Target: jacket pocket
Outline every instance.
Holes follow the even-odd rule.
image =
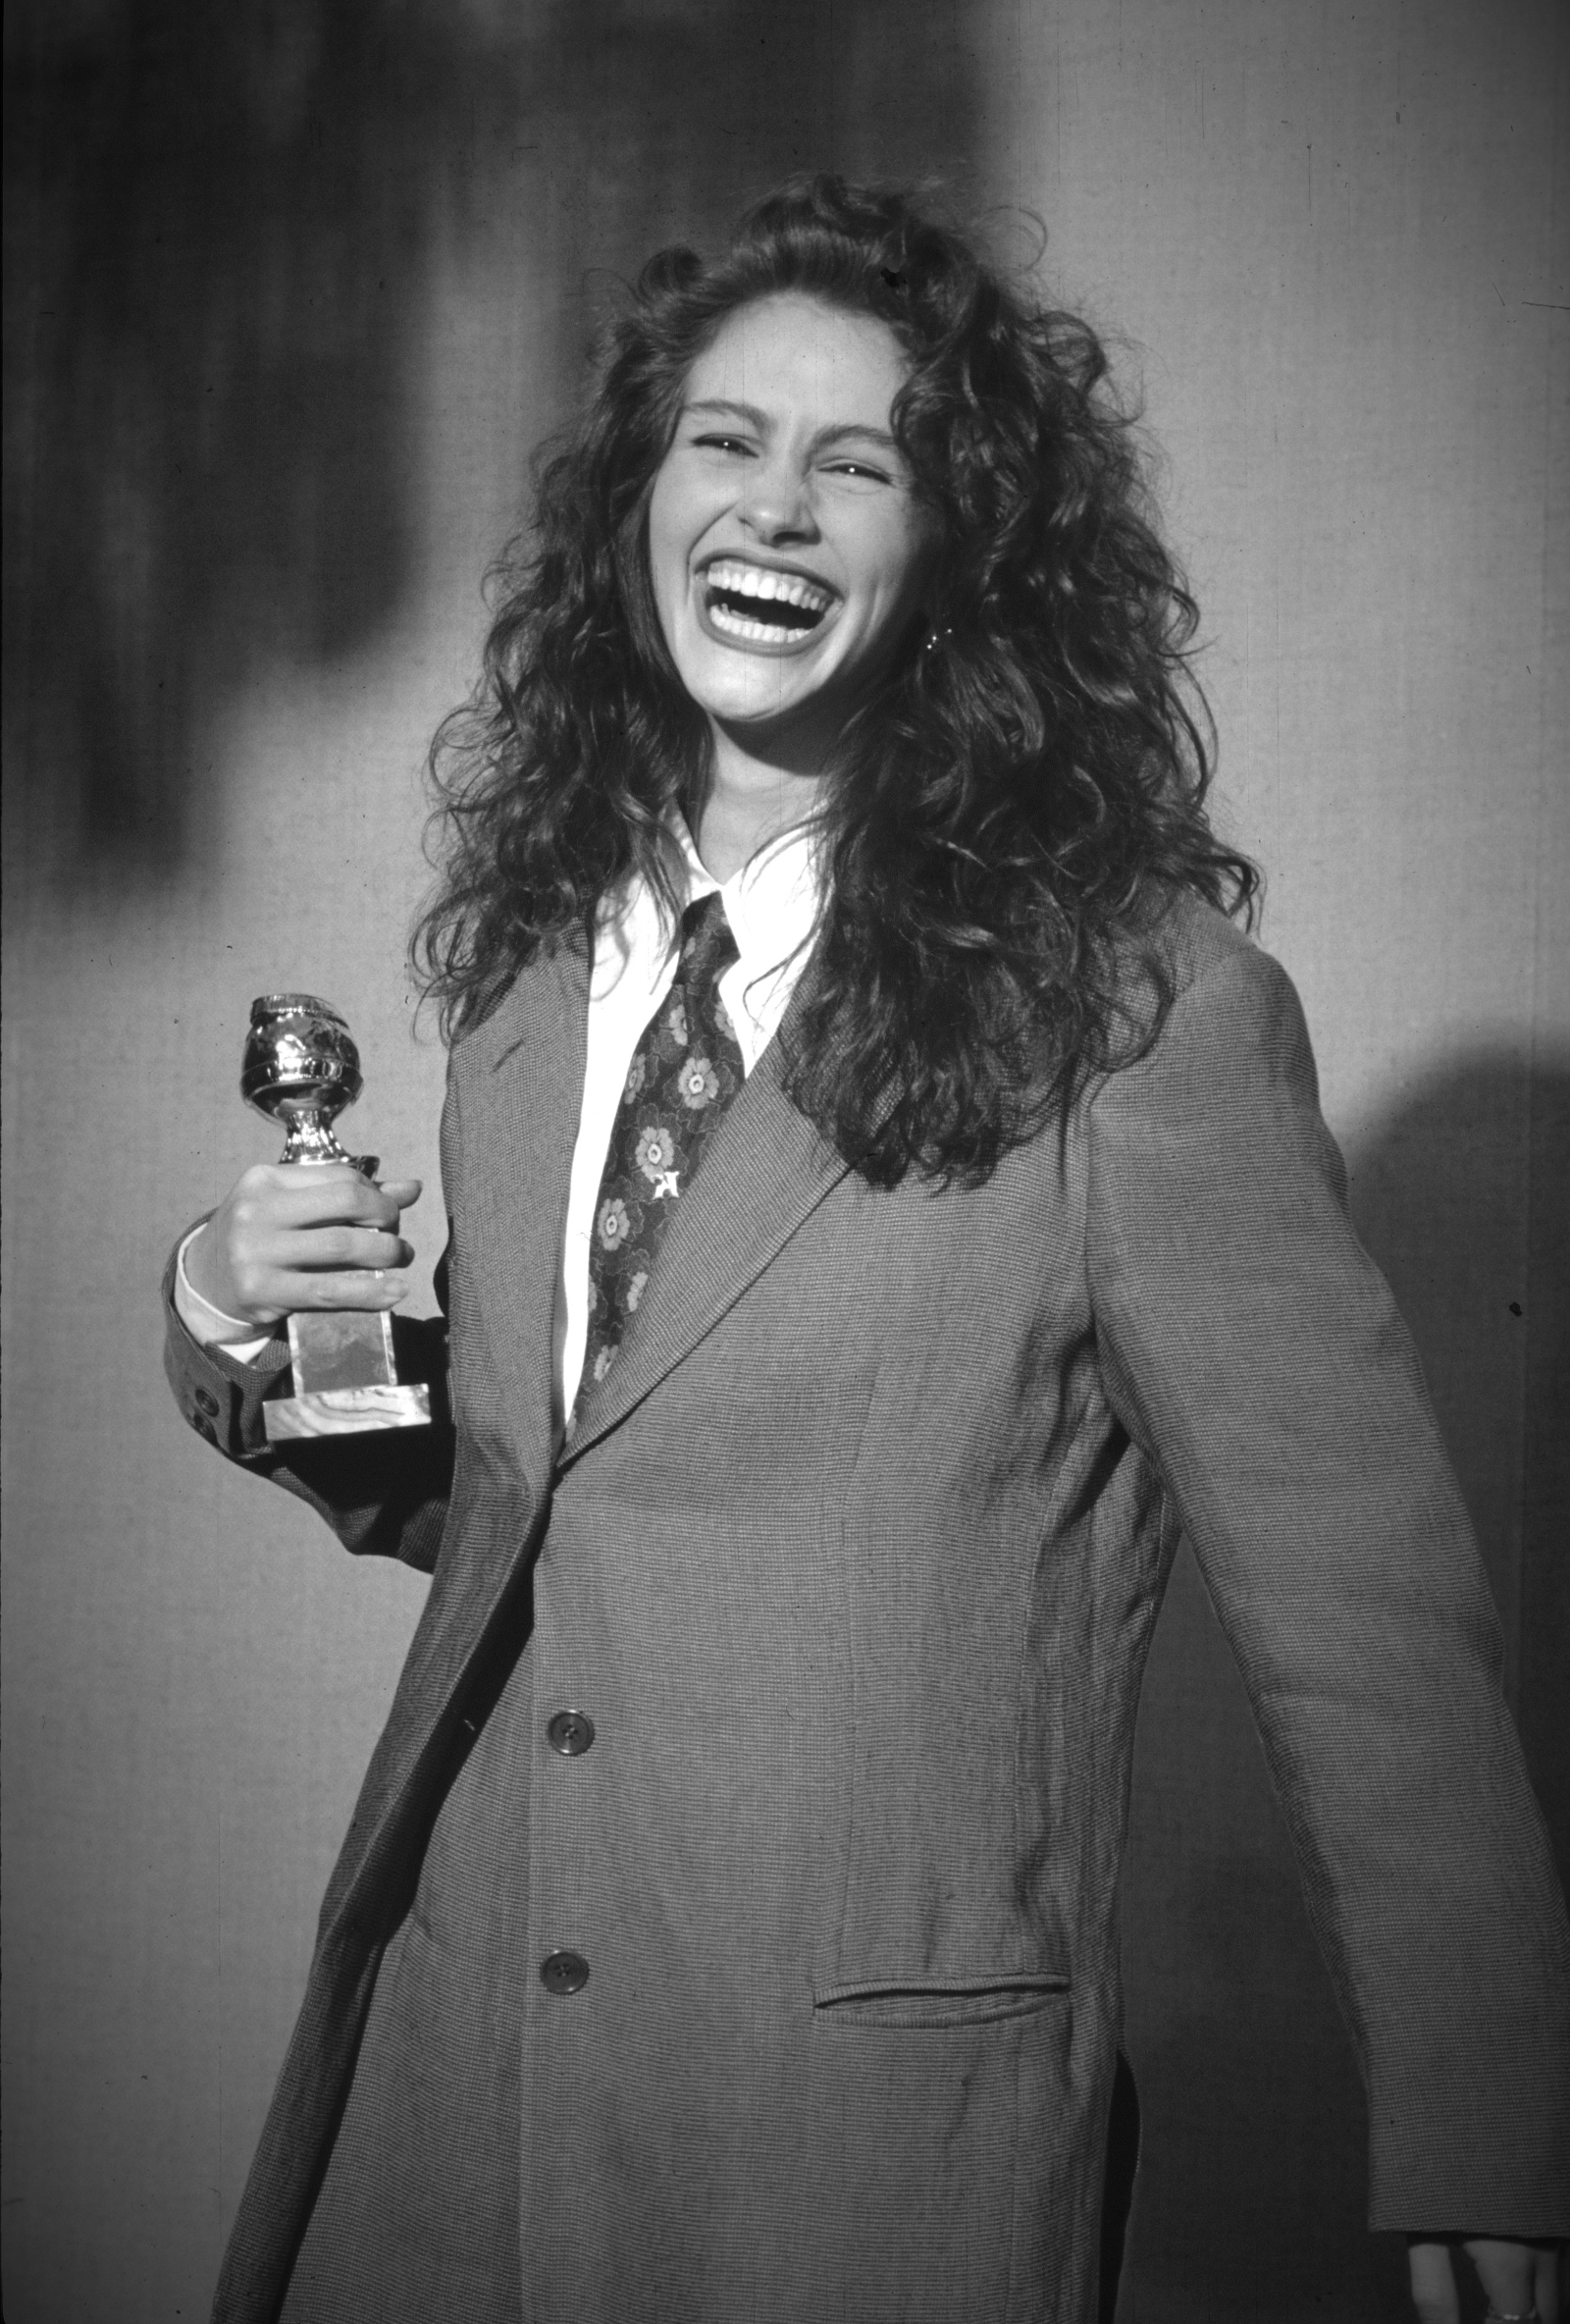
[[[1066,1973],[1044,1970],[990,1972],[970,1977],[891,1978],[849,1981],[813,1987],[814,2023],[829,2028],[945,2029],[978,2025],[1033,2014],[1069,1992],[1072,1981]]]

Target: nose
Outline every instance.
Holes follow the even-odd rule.
[[[750,469],[740,513],[747,526],[762,542],[778,544],[816,537],[817,527],[812,508],[808,477],[800,463],[781,450],[757,461]]]

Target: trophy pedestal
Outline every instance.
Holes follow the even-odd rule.
[[[426,1385],[398,1383],[394,1366],[391,1318],[386,1312],[344,1310],[292,1313],[288,1323],[295,1396],[263,1403],[265,1434],[273,1442],[429,1424],[431,1418],[430,1392]]]

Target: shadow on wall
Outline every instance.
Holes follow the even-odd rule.
[[[55,876],[171,877],[193,847],[193,750],[203,717],[259,653],[310,662],[355,650],[388,624],[416,577],[418,482],[412,396],[430,276],[443,242],[485,231],[555,254],[571,368],[559,385],[567,409],[584,331],[571,328],[596,270],[631,271],[661,236],[712,232],[751,194],[792,168],[965,173],[976,118],[954,8],[927,7],[923,38],[913,39],[904,0],[801,0],[788,12],[754,0],[101,0],[89,7],[29,0],[7,17],[8,369],[7,507],[8,756],[16,770],[11,838]]]
[[[462,184],[463,147],[484,66],[461,11],[352,0],[214,9],[197,0],[116,0],[89,13],[26,9],[7,65],[16,393],[7,444],[7,498],[18,513],[8,553],[8,628],[21,660],[10,708],[13,736],[32,766],[49,768],[55,861],[68,872],[96,857],[156,874],[177,867],[186,838],[194,720],[205,698],[259,651],[315,659],[350,649],[386,619],[409,580],[408,408],[401,376],[421,292],[434,211]]]
[[[1400,2240],[1365,2233],[1365,2113],[1351,2049],[1300,1901],[1296,1872],[1240,1684],[1190,1558],[1182,1553],[1162,1618],[1143,1696],[1123,1919],[1130,2052],[1146,2123],[1119,2317],[1136,2324],[1298,2324],[1333,2314],[1343,2324],[1409,2317]],[[1517,1703],[1529,1763],[1565,1866],[1570,1816],[1559,1676],[1570,1649],[1564,1546],[1570,1509],[1566,1324],[1570,1313],[1570,1060],[1531,1067],[1519,1053],[1461,1055],[1421,1075],[1369,1123],[1349,1155],[1353,1214],[1360,1236],[1389,1279],[1414,1335],[1517,1655]]]
[[[1570,1745],[1562,1716],[1562,1679],[1570,1644],[1570,1054],[1530,1060],[1524,1052],[1479,1050],[1430,1068],[1373,1120],[1348,1155],[1352,1214],[1361,1238],[1386,1274],[1414,1335],[1447,1448],[1455,1464],[1504,1620],[1512,1696],[1532,1774],[1554,1839],[1561,1875],[1570,1885]]]

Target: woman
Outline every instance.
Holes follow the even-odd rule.
[[[1554,2313],[1550,2238],[1564,2231],[1566,1925],[1498,1688],[1492,1613],[1407,1340],[1345,1217],[1295,996],[1236,925],[1254,877],[1206,826],[1204,738],[1184,686],[1193,609],[1145,511],[1138,465],[1091,333],[1006,287],[967,241],[900,195],[818,180],[765,200],[715,264],[670,250],[649,266],[507,584],[477,700],[440,744],[446,851],[421,952],[453,1038],[444,1144],[453,1429],[272,1449],[258,1418],[291,1308],[397,1305],[409,1181],[370,1187],[345,1170],[252,1170],[183,1249],[170,1374],[198,1427],[324,1511],[346,1543],[433,1570],[433,1588],[325,1906],[311,1984],[219,2288],[221,2318],[933,2320],[1088,2318],[1120,2003],[1113,1920],[1138,1677],[1179,1528],[1189,1535],[1244,1673],[1371,2092],[1374,2224],[1408,2230],[1425,2313],[1453,2302],[1446,2237],[1465,2238],[1498,2311]]]

